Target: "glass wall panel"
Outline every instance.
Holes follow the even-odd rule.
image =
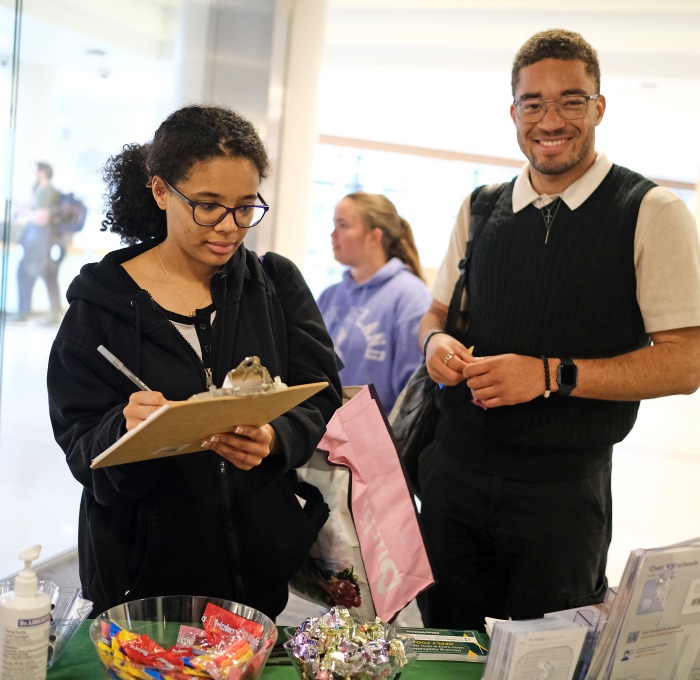
[[[153,0],[112,3],[24,0],[18,42],[13,42],[14,7],[0,3],[0,105],[2,132],[0,151],[0,195],[11,197],[8,224],[4,225],[3,313],[4,318],[0,412],[0,492],[4,508],[0,520],[0,578],[17,570],[16,554],[25,544],[42,543],[42,560],[76,546],[80,486],[71,476],[50,428],[45,381],[48,353],[65,305],[66,288],[83,264],[120,245],[116,238],[99,229],[103,218],[101,165],[126,142],[146,142],[165,115],[175,107],[179,93],[178,34],[183,1]],[[62,242],[49,235],[49,261],[33,269],[25,265],[46,243],[38,221],[37,162],[51,167],[53,188],[61,192],[74,192],[88,207],[84,229]],[[19,60],[19,85],[14,97],[11,86],[12,49]],[[27,292],[31,287],[31,306],[19,308],[19,281]],[[58,285],[60,308],[52,307],[49,293],[52,280]],[[17,108],[16,127],[12,135],[5,115],[13,107]],[[188,38],[188,47],[205,44],[206,32]],[[14,161],[8,151],[14,139]]]
[[[17,80],[17,55],[16,35],[18,28],[18,15],[14,2],[3,0],[0,3],[0,245],[10,239],[11,193],[11,172],[13,145],[13,134],[15,115],[15,92]],[[5,309],[6,285],[8,265],[7,258],[8,252],[4,247],[0,253],[0,309]],[[4,321],[4,315],[0,314],[0,356],[1,356]],[[2,374],[2,365],[0,361],[0,377]]]

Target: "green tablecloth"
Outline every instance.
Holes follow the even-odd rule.
[[[89,628],[91,621],[86,620],[71,639],[59,659],[47,673],[47,680],[104,680],[106,672],[89,637]],[[401,675],[401,680],[479,680],[482,676],[484,664],[480,663],[456,662],[415,661]],[[267,666],[262,675],[262,680],[299,680],[293,667],[285,665],[283,666]],[[281,629],[279,635],[284,635]]]

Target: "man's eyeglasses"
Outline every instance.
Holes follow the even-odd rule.
[[[228,213],[232,214],[235,224],[240,228],[250,228],[255,226],[263,219],[270,206],[265,202],[262,196],[258,193],[257,198],[263,205],[244,205],[231,208],[220,204],[207,201],[192,201],[165,180],[162,182],[176,195],[189,205],[192,209],[193,221],[200,226],[213,227],[220,223]]]
[[[549,104],[553,105],[561,118],[567,120],[574,120],[582,118],[586,114],[588,102],[599,98],[599,93],[588,95],[566,95],[557,100],[534,98],[526,98],[513,102],[519,119],[526,123],[533,123],[541,121],[545,117]]]

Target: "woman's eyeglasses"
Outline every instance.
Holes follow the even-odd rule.
[[[262,205],[245,205],[234,207],[228,207],[217,203],[206,201],[194,201],[188,198],[165,180],[162,182],[176,195],[189,205],[192,209],[193,221],[200,226],[213,227],[220,223],[228,213],[232,214],[235,224],[240,228],[250,228],[256,226],[263,218],[269,209],[269,206],[258,192],[257,197]]]

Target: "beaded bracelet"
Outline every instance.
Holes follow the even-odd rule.
[[[544,368],[545,388],[544,395],[543,393],[544,398],[549,398],[550,394],[551,394],[550,389],[550,376],[548,358],[543,355],[541,357],[543,362]]]

